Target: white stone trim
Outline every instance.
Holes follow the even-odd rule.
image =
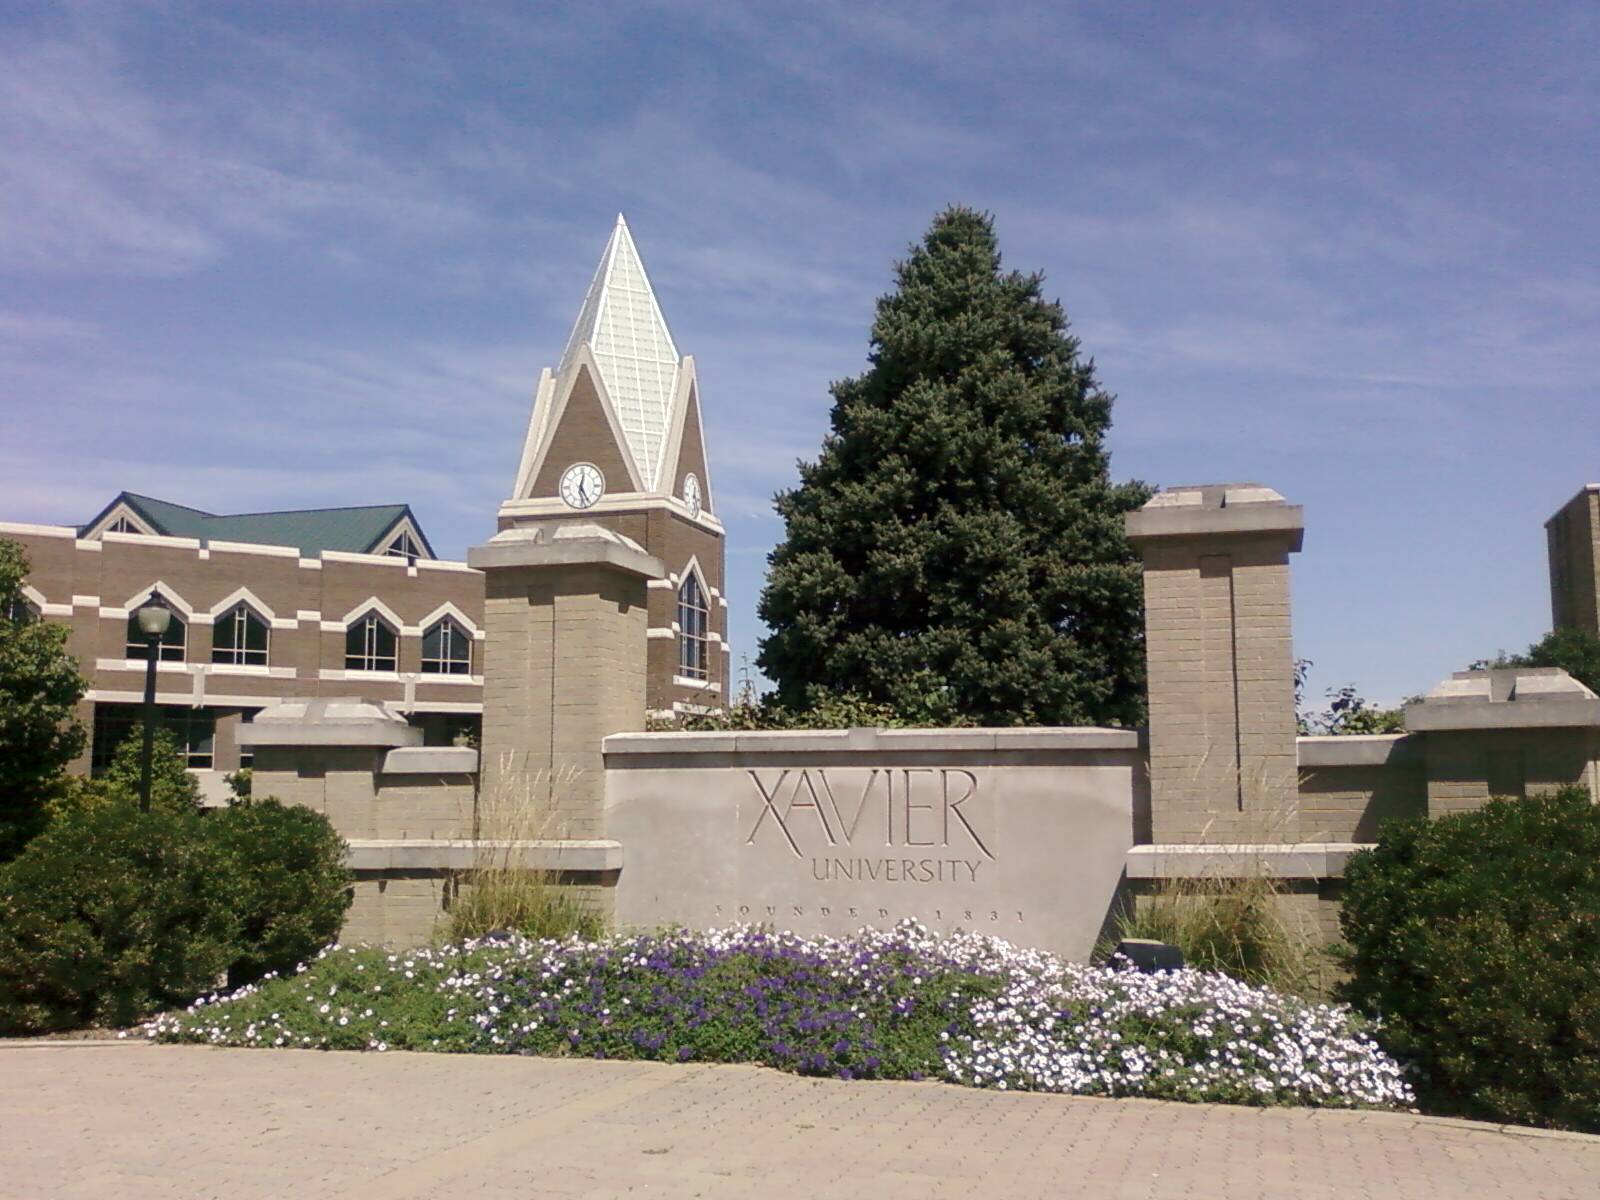
[[[294,667],[269,666],[242,664],[208,663],[210,664],[196,664],[203,668],[204,673],[212,675],[248,676],[278,679],[294,679],[298,677]]]
[[[415,702],[411,712],[423,713],[481,715],[483,708],[481,701],[450,701],[420,700]],[[395,701],[384,701],[385,706],[394,707],[400,703]]]
[[[340,668],[325,668],[319,670],[317,679],[327,681],[362,681],[404,683],[404,677],[400,671],[374,671],[348,670]]]
[[[296,547],[265,543],[243,543],[211,539],[207,544],[210,551],[274,557],[300,558],[300,549]]]
[[[399,635],[407,634],[406,624],[399,615],[376,595],[372,595],[359,603],[340,619],[332,622],[324,620],[322,624],[324,631],[347,631],[351,624],[371,610],[376,610],[392,624]]]
[[[323,565],[320,558],[310,558],[300,557],[298,560],[298,565],[301,569],[316,570],[321,570]]]
[[[95,671],[127,671],[142,674],[146,673],[148,660],[141,659],[113,658],[95,658]],[[157,660],[157,674],[186,674],[191,672],[192,668],[203,665],[180,660]]]
[[[98,541],[80,539],[75,542],[76,549],[89,552],[101,552],[103,548],[102,544]]]
[[[279,619],[275,611],[246,586],[237,588],[225,598],[212,606],[208,611],[213,621],[242,602],[248,605],[274,629],[284,628],[293,629],[297,627],[297,622]]]
[[[329,550],[323,550],[320,555],[321,561],[345,562],[370,565],[383,564],[402,570],[408,565],[406,558],[379,553],[360,553]]]
[[[73,608],[83,607],[99,609],[100,604],[100,597],[97,595],[80,595],[74,594],[71,598],[71,604]]]
[[[99,539],[102,543],[164,546],[169,548],[201,550],[201,541],[196,538],[149,534],[115,533],[108,532],[101,535]]]
[[[710,692],[721,692],[720,684],[710,680],[700,680],[674,674],[673,679],[674,686]]]
[[[155,593],[159,592],[183,617],[186,624],[211,624],[211,614],[198,612],[176,591],[162,580],[158,579],[132,594],[120,607],[100,607],[99,616],[125,620]],[[113,537],[123,537],[132,535],[109,535]]]
[[[204,702],[206,706],[236,708],[263,709],[281,701],[281,697],[263,696],[248,696],[207,694]],[[85,699],[94,703],[142,703],[143,697],[142,691],[128,691],[113,689],[91,689],[85,693]],[[160,692],[158,680],[157,704],[195,707],[193,692],[180,693]]]
[[[449,616],[473,636],[474,640],[482,640],[484,635],[479,626],[468,617],[460,608],[450,601],[445,601],[422,618],[416,625],[417,636],[441,618]]]
[[[23,581],[20,588],[21,593],[38,611],[41,616],[61,616],[68,617],[72,616],[74,609],[72,604],[53,604],[47,601],[43,593],[28,583]]]
[[[420,570],[425,571],[429,570],[475,574],[482,574],[463,561],[435,559],[419,559],[415,566]]]
[[[0,521],[0,535],[25,535],[77,539],[77,527]]]
[[[673,627],[651,627],[647,629],[647,640],[672,640],[676,638],[677,634],[675,623]]]
[[[587,514],[603,513],[613,515],[623,515],[659,510],[664,510],[715,535],[725,536],[725,529],[717,518],[703,511],[699,518],[691,520],[680,504],[674,504],[671,498],[652,493],[628,492],[624,493],[609,493],[583,512]],[[501,506],[498,515],[508,518],[557,517],[573,517],[577,512],[556,497],[505,501]]]

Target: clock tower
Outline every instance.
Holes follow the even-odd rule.
[[[514,487],[497,514],[500,530],[541,528],[548,534],[577,522],[598,525],[635,543],[665,567],[667,577],[648,581],[646,706],[654,717],[717,708],[725,703],[729,686],[723,526],[717,516],[706,454],[694,359],[678,352],[625,219],[619,214],[558,367],[542,370]]]

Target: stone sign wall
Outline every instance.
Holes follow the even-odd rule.
[[[769,923],[805,934],[840,935],[913,917],[935,930],[977,929],[1076,957],[1087,957],[1117,898],[1138,811],[1145,809],[1145,764],[1136,732],[1104,729],[957,730],[857,730],[822,732],[615,735],[605,740],[607,834],[626,848],[615,899],[618,925]]]

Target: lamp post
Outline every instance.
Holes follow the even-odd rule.
[[[170,624],[171,611],[153,599],[137,611],[138,628],[145,638],[147,659],[143,712],[143,727],[140,784],[140,811],[149,811],[151,799],[153,744],[156,716],[156,696],[157,664],[160,653],[160,643]]]

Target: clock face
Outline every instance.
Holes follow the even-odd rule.
[[[684,478],[682,493],[683,501],[692,516],[699,516],[702,502],[700,484],[695,474],[691,473]]]
[[[583,509],[593,506],[604,494],[604,477],[598,468],[590,463],[578,463],[567,468],[560,478],[559,495],[572,508]]]

